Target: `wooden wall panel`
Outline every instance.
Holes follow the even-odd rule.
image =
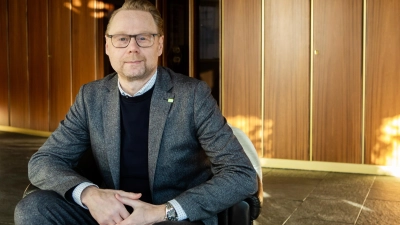
[[[71,0],[37,1],[19,0],[12,1],[6,0],[0,0],[0,28],[1,32],[0,41],[0,92],[0,125],[46,131],[53,131],[64,117],[81,85],[96,79],[103,77],[104,57],[104,42],[103,17],[110,8],[105,8],[101,1],[93,1],[85,0],[79,1]]]
[[[310,34],[310,0],[268,0],[265,4],[265,101],[265,121],[267,126],[263,129],[266,133],[264,143],[265,144],[263,157],[272,158],[307,160],[309,159],[309,131],[310,127],[309,112],[309,98],[310,88],[309,84]]]
[[[48,88],[48,68],[47,45],[48,47],[47,38],[47,1],[28,1],[28,56],[29,64],[28,68],[29,78],[29,87],[30,125],[29,129],[40,130],[49,130],[49,113],[48,101],[49,95]]]
[[[309,46],[309,0],[264,0],[265,12],[261,11],[263,2],[258,0],[242,1],[221,0],[222,18],[221,52],[222,72],[221,105],[223,113],[231,124],[240,128],[247,133],[263,157],[307,160],[309,156],[307,150],[308,129],[312,130],[311,147],[313,160],[335,162],[361,163],[362,67],[362,0],[314,0],[314,46]],[[104,49],[103,20],[91,16],[94,9],[90,7],[89,0],[76,1],[72,0],[32,1],[25,0],[0,0],[0,58],[0,125],[51,131],[55,129],[66,114],[80,86],[84,83],[102,77]],[[400,115],[399,92],[400,82],[400,31],[398,27],[400,20],[400,0],[367,0],[367,23],[365,129],[365,163],[380,165],[400,165],[400,144],[399,133]],[[313,55],[314,66],[310,72],[308,47],[319,51],[318,55]],[[265,17],[264,63],[262,59],[262,12]],[[313,116],[311,129],[307,117],[310,112]],[[312,111],[308,111],[310,105],[313,100]]]
[[[221,0],[222,6],[222,55],[221,59],[222,65],[222,78],[221,105],[223,114],[232,125],[241,128],[250,137],[257,150],[261,149],[261,83],[261,1],[256,0],[242,1],[235,1]]]
[[[9,93],[8,95],[9,90],[8,83],[8,29],[8,10],[7,4],[8,0],[0,0],[0,33],[1,31],[0,39],[0,49],[2,49],[0,52],[0,125],[9,126],[9,106],[8,101]]]
[[[72,103],[71,72],[71,14],[73,9],[71,1],[59,0],[51,0],[49,4],[48,12],[49,16],[49,25],[48,29],[49,37],[49,77],[50,75],[49,84],[49,106],[50,130],[54,130],[65,116],[69,108]]]
[[[100,79],[104,77],[105,76],[104,67],[104,62],[105,60],[109,60],[108,57],[105,57],[105,33],[104,24],[105,22],[103,17],[98,17],[96,20],[96,25],[95,23],[96,29],[96,44],[95,61],[96,75],[95,79]],[[105,11],[104,10],[104,16],[109,12]],[[97,4],[101,5],[99,0]],[[100,13],[99,15],[103,15],[103,14]]]
[[[14,127],[29,127],[29,95],[28,62],[27,31],[27,17],[26,13],[27,9],[27,0],[23,0],[21,1],[8,1],[9,31],[8,41],[9,51],[9,80],[10,96],[9,100],[10,110],[10,125]]]
[[[97,37],[96,28],[96,22],[94,16],[94,9],[88,7],[89,1],[92,2],[92,0],[81,0],[79,5],[72,5],[77,9],[72,12],[72,81],[72,99],[74,99],[80,88],[83,84],[87,83],[96,79],[95,61],[96,49],[96,41]]]
[[[320,161],[355,163],[361,163],[361,132],[362,98],[362,0],[353,0],[355,1],[341,0],[329,1],[323,0],[314,0],[314,49],[320,53],[314,56],[313,91],[313,101],[312,154],[313,160]]]
[[[396,0],[368,0],[367,9],[367,18],[366,81],[366,146],[365,163],[370,164],[400,166],[400,71],[400,31],[399,27],[400,21],[400,1]]]

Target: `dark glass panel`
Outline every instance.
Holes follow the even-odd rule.
[[[197,18],[198,42],[197,59],[198,61],[196,67],[197,69],[196,74],[196,78],[203,80],[211,87],[213,97],[219,102],[220,59],[219,52],[220,47],[219,42],[219,0],[199,0],[197,10],[198,8]]]

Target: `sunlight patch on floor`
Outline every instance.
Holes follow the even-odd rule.
[[[356,207],[361,208],[366,211],[372,211],[372,210],[362,205],[351,201],[345,200],[343,200],[343,202],[348,203],[348,204]]]

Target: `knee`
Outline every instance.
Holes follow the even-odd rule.
[[[30,194],[21,200],[16,206],[14,213],[14,221],[16,225],[23,224],[40,224],[37,222],[41,221],[42,214],[41,210],[45,209],[48,204],[51,204],[56,197],[57,199],[57,195],[55,192],[38,190]]]
[[[19,225],[20,224],[27,224],[27,223],[23,221],[28,221],[30,220],[25,218],[29,212],[28,208],[29,208],[28,204],[26,204],[26,200],[25,198],[18,202],[18,203],[15,208],[14,213],[14,220],[15,224]]]

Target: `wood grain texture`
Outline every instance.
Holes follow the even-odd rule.
[[[104,38],[105,32],[104,25],[105,21],[104,17],[100,18],[97,18],[95,23],[96,29],[95,40],[96,38],[96,49],[95,58],[96,66],[95,64],[96,71],[96,75],[95,79],[100,79],[104,77],[105,76],[104,72],[104,68],[105,60],[110,60],[105,55],[105,36]],[[96,1],[99,3],[100,5],[100,1]]]
[[[28,65],[27,27],[27,17],[26,13],[27,7],[27,0],[20,0],[18,1],[9,1],[8,4],[9,25],[8,29],[9,31],[8,35],[9,57],[9,91],[10,121],[10,125],[14,127],[24,128],[29,127],[29,88]]]
[[[240,128],[249,136],[259,153],[261,149],[261,129],[262,125],[261,108],[261,28],[261,1],[254,0],[246,1],[235,1],[221,0],[222,8],[222,55],[221,59],[223,72],[221,81],[222,87],[221,105],[223,114],[232,125]]]
[[[47,1],[28,1],[28,9],[27,13],[28,23],[28,55],[29,93],[29,105],[30,109],[29,113],[30,121],[29,129],[48,131],[49,129],[49,96],[48,59],[47,52],[48,48],[47,37]]]
[[[8,78],[9,80],[8,68],[9,64],[8,63],[8,11],[7,4],[8,0],[0,0],[0,31],[2,35],[0,35],[0,49],[3,49],[0,52],[0,125],[9,126],[10,121],[9,120],[9,106],[8,101],[9,93]]]
[[[71,48],[72,52],[72,98],[74,99],[80,88],[83,84],[87,83],[96,79],[96,63],[95,59],[96,53],[96,41],[97,37],[96,26],[96,19],[94,16],[94,9],[88,7],[88,2],[92,0],[81,0],[79,5],[71,5],[76,10],[72,10],[72,44]]]
[[[54,130],[65,116],[72,102],[71,73],[71,17],[72,11],[68,4],[70,1],[60,0],[49,1],[48,15],[49,21],[49,75],[49,105],[50,131]]]
[[[375,0],[369,0],[367,6],[367,19],[366,80],[366,126],[365,139],[366,143],[365,164],[386,165],[400,166],[400,89],[400,31],[399,27],[400,21],[400,1],[396,0],[387,0],[383,1]]]
[[[269,0],[265,2],[265,116],[266,126],[264,130],[265,134],[264,139],[265,149],[263,157],[272,158],[307,160],[309,159],[309,137],[310,121],[309,116],[310,94],[309,77],[310,19],[310,4],[309,0]]]
[[[312,156],[313,160],[320,161],[356,163],[361,163],[361,132],[362,100],[362,16],[362,0],[334,0],[330,1],[322,0],[314,0],[314,50],[320,51],[318,55],[314,55],[313,96],[313,123]]]

